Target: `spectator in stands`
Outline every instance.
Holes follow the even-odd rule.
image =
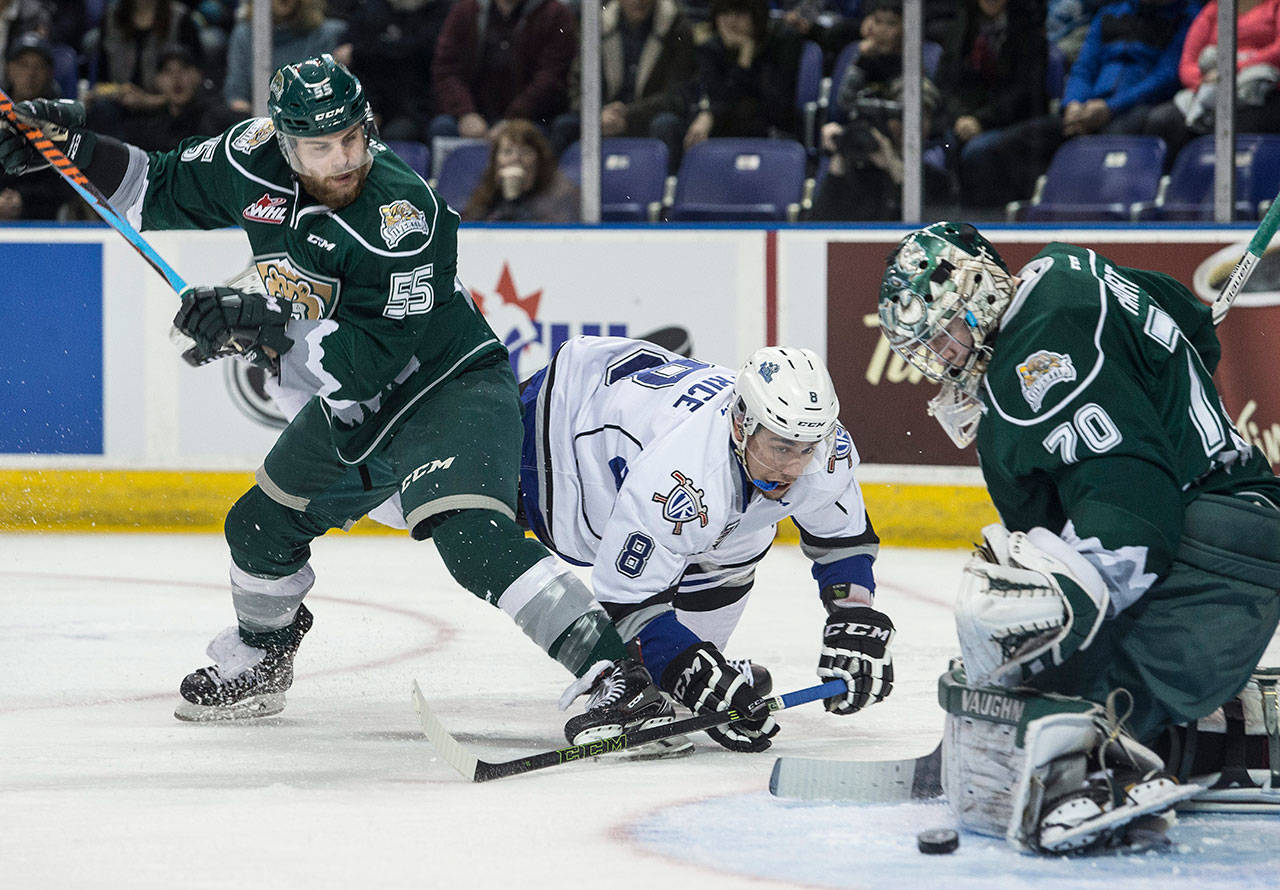
[[[431,82],[431,68],[437,42],[449,8],[449,0],[367,0],[348,22],[347,43],[337,48],[333,57],[351,68],[361,81],[378,120],[381,136],[386,139],[428,141],[428,126],[435,113]]]
[[[559,171],[549,141],[531,121],[512,118],[496,126],[491,137],[492,151],[480,182],[462,214],[462,219],[470,221],[573,222],[580,220],[579,193],[577,186]]]
[[[162,108],[125,117],[122,127],[124,140],[146,151],[166,151],[175,148],[182,140],[195,136],[211,136],[219,134],[242,116],[232,112],[217,92],[209,88],[199,61],[189,48],[181,44],[171,44],[158,56],[159,68],[155,80],[157,90],[166,102]]]
[[[17,37],[9,44],[2,79],[6,93],[16,102],[37,98],[61,98],[52,73],[54,60],[51,46],[39,33],[31,32]],[[74,193],[51,168],[39,172],[19,177],[10,177],[0,172],[0,221],[43,219],[57,219],[59,209]]]
[[[1060,50],[1068,63],[1074,62],[1079,53],[1092,21],[1098,11],[1107,0],[1049,0],[1046,18],[1046,28],[1048,40]]]
[[[655,137],[666,143],[673,169],[678,165],[696,71],[695,51],[691,26],[675,0],[610,0],[602,12],[601,35],[602,105],[600,123],[602,137]],[[574,67],[569,96],[574,112],[556,118],[552,140],[558,154],[579,137],[580,66]]]
[[[776,137],[797,139],[801,125],[795,106],[796,83],[803,40],[783,24],[770,24],[766,0],[711,0],[712,37],[697,49],[699,70],[698,83],[701,94],[698,109],[685,135],[684,144],[686,149],[710,137]]]
[[[268,68],[273,71],[283,66],[332,52],[345,38],[346,25],[344,21],[326,17],[326,0],[271,0],[273,25],[272,36],[272,57]],[[241,3],[238,19],[228,39],[227,66],[223,95],[232,111],[244,114],[265,113],[265,109],[252,109],[252,3]]]
[[[936,82],[942,94],[952,144],[949,160],[958,174],[962,204],[968,191],[985,189],[985,177],[992,175],[991,161],[984,156],[990,146],[997,143],[1008,127],[1047,114],[1046,75],[1047,43],[1044,26],[1045,6],[1035,0],[964,0],[958,5],[956,26],[944,48]]]
[[[166,100],[156,91],[154,83],[160,51],[169,44],[182,43],[194,53],[201,52],[198,29],[186,6],[170,0],[120,0],[109,9],[100,24],[98,34],[87,39],[97,79],[86,100],[89,112],[89,125],[98,132],[120,137],[125,116],[160,110]]]
[[[1280,0],[1236,0],[1236,83],[1235,128],[1238,133],[1280,133],[1280,92],[1276,88],[1280,78]],[[1178,75],[1184,88],[1170,101],[1155,109],[1148,120],[1145,132],[1162,137],[1168,145],[1167,161],[1170,167],[1177,153],[1192,137],[1213,131],[1218,77],[1217,42],[1218,2],[1210,0],[1193,21],[1183,45]]]
[[[868,24],[857,61],[850,66],[837,90],[837,104],[846,119],[825,124],[821,133],[821,149],[828,156],[826,174],[821,176],[809,218],[813,220],[873,220],[901,218],[901,198],[904,175],[902,105],[904,83],[902,63],[903,30],[900,3],[873,2],[865,20]],[[938,89],[926,78],[921,83],[924,138],[937,129],[936,121],[941,103]],[[927,199],[940,202],[949,198],[950,184],[944,168],[924,165],[924,192]]]
[[[33,33],[47,39],[51,38],[52,9],[48,0],[0,0],[0,45],[6,52],[20,36]]]
[[[432,79],[438,114],[430,126],[431,136],[481,138],[492,135],[492,128],[503,120],[521,118],[549,129],[555,117],[568,109],[568,76],[578,43],[575,20],[569,9],[558,0],[457,0],[446,18],[432,65]]]
[[[1134,135],[1143,133],[1152,110],[1173,97],[1178,85],[1178,62],[1186,32],[1199,7],[1196,0],[1119,0],[1102,7],[1095,17],[1066,84],[1060,112],[1036,118],[1004,130],[983,147],[984,169],[971,162],[966,181],[966,200],[970,208],[1001,205],[1011,200],[1030,197],[1036,181],[1063,142],[1078,135],[1101,133]]]

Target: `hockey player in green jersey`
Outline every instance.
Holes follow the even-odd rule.
[[[76,103],[41,100],[17,105],[19,115],[62,141],[67,154],[122,213],[145,229],[209,229],[239,225],[249,237],[254,266],[253,285],[187,288],[174,324],[195,340],[200,358],[237,357],[269,368],[273,386],[294,399],[296,414],[257,470],[257,483],[231,508],[225,523],[236,622],[208,647],[213,662],[183,679],[178,717],[199,720],[272,714],[283,708],[296,652],[313,619],[303,601],[315,580],[308,561],[311,542],[329,529],[343,528],[395,496],[413,538],[431,539],[458,584],[508,613],[526,634],[573,673],[592,694],[587,705],[603,728],[629,729],[669,721],[673,713],[640,664],[627,659],[623,642],[584,584],[515,522],[522,427],[517,389],[505,352],[457,277],[458,214],[378,139],[361,84],[346,68],[326,55],[279,69],[270,83],[269,116],[238,123],[219,136],[187,141],[172,152],[149,153],[83,129],[83,108]],[[0,165],[10,174],[24,173],[41,163],[26,140],[8,127],[0,128]]]
[[[1246,765],[1223,763],[1233,735],[1256,735],[1280,752],[1280,722],[1273,677],[1256,667],[1280,620],[1280,485],[1263,455],[1237,433],[1211,380],[1220,352],[1208,308],[1167,274],[1119,266],[1089,248],[1051,243],[1015,275],[973,225],[943,221],[907,235],[889,258],[878,301],[881,329],[896,353],[942,387],[929,409],[960,448],[975,440],[985,482],[1003,523],[984,529],[985,543],[966,568],[955,610],[964,667],[945,676],[942,697],[950,715],[943,747],[948,794],[966,826],[1004,834],[1019,846],[1056,852],[1124,839],[1124,830],[1200,789],[1175,782]],[[1013,715],[1017,733],[1000,737],[991,714]],[[1008,770],[1004,795],[988,780],[994,770]]]

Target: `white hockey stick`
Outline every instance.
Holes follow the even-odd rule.
[[[1261,221],[1244,254],[1234,267],[1229,277],[1212,306],[1212,319],[1214,326],[1219,325],[1251,276],[1255,268],[1280,225],[1280,194],[1278,194]]]
[[[774,796],[802,800],[823,800],[865,803],[889,803],[935,799],[942,795],[940,772],[941,764],[941,744],[930,753],[916,758],[880,761],[841,761],[786,757],[776,758],[768,788]]]

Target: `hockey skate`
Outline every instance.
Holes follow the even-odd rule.
[[[573,700],[584,693],[589,695],[584,713],[570,719],[565,726],[565,735],[570,743],[576,745],[674,722],[674,708],[665,695],[654,685],[648,672],[640,662],[629,658],[613,662],[599,661],[567,688],[560,701],[560,708],[565,711]],[[627,759],[651,759],[683,755],[692,751],[692,742],[685,736],[679,735],[623,751],[611,756]]]
[[[1164,771],[1153,771],[1124,786],[1122,799],[1113,805],[1111,789],[1106,782],[1093,782],[1089,787],[1069,794],[1047,805],[1040,821],[1034,847],[1039,852],[1052,854],[1083,853],[1105,848],[1138,851],[1159,848],[1164,843],[1164,833],[1174,822],[1174,806],[1204,791],[1199,785],[1180,785],[1174,777]]]
[[[210,644],[206,652],[215,663],[187,675],[182,682],[180,692],[184,700],[175,710],[175,717],[184,721],[201,722],[265,717],[280,713],[285,707],[285,694],[293,681],[293,660],[303,637],[312,626],[313,617],[305,605],[300,605],[293,622],[287,627],[278,631],[249,635],[249,640],[244,639],[238,627],[226,628]]]

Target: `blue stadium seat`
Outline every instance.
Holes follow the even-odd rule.
[[[816,154],[819,104],[822,90],[822,78],[823,56],[820,45],[813,41],[804,41],[797,76],[795,104],[803,142],[810,155]]]
[[[1179,153],[1154,202],[1140,210],[1136,218],[1146,220],[1213,220],[1214,189],[1215,137],[1211,133],[1191,140]],[[1280,177],[1280,135],[1260,134],[1237,134],[1235,156],[1235,199],[1234,216],[1238,219],[1255,219],[1260,213],[1259,203],[1273,199]]]
[[[399,140],[385,140],[385,144],[412,169],[425,179],[430,177],[430,149],[425,143],[417,141]]]
[[[1162,139],[1152,136],[1085,135],[1070,139],[1058,149],[1030,202],[1013,202],[1008,209],[1012,220],[1037,221],[1132,220],[1137,205],[1154,200],[1158,190],[1166,147]]]
[[[601,145],[601,220],[606,221],[656,221],[661,206],[667,174],[668,152],[665,143],[655,138],[604,138]],[[566,149],[559,162],[560,169],[577,183],[581,177],[581,145],[575,142]]]
[[[785,220],[796,217],[803,196],[806,155],[803,146],[792,140],[762,139],[714,138],[698,143],[686,152],[679,168],[674,201],[668,211],[668,219],[685,221],[734,220]]]
[[[478,141],[455,145],[443,159],[436,185],[437,191],[443,196],[450,207],[461,213],[481,179],[488,162],[490,147],[487,142]]]

